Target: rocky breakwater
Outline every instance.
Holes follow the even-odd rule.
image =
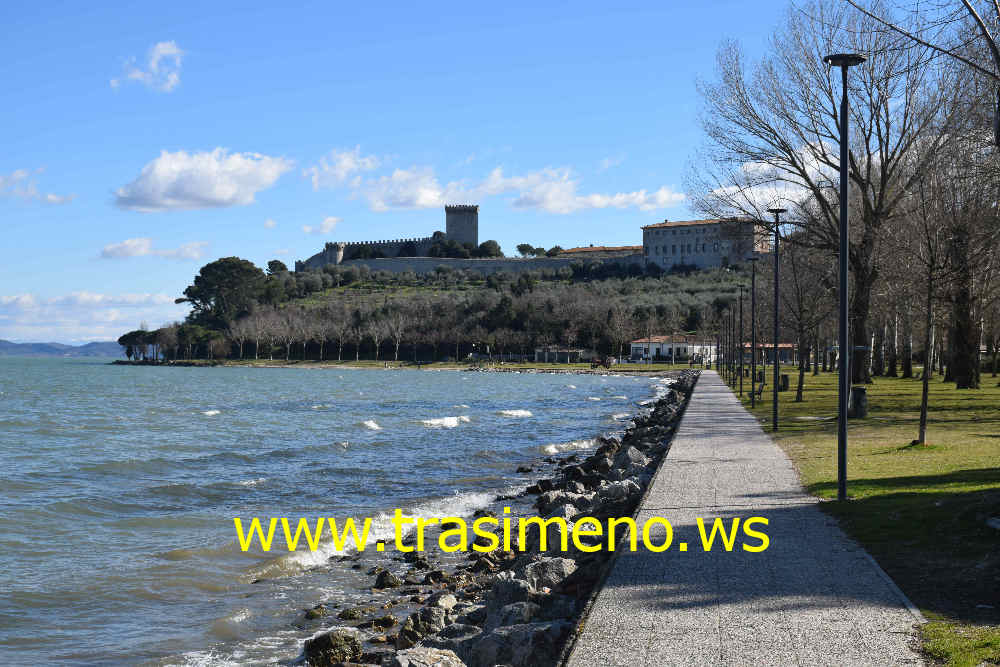
[[[374,664],[397,667],[447,667],[536,666],[557,664],[615,553],[608,549],[608,535],[580,537],[578,545],[571,538],[563,549],[562,531],[556,523],[530,524],[523,551],[502,549],[463,554],[460,561],[440,568],[443,554],[408,552],[397,558],[399,575],[379,566],[370,569],[375,597],[367,607],[344,608],[336,614],[339,621],[362,621],[351,627],[340,627],[317,633],[304,644],[305,662],[315,666]],[[635,417],[621,437],[600,437],[595,453],[581,460],[578,454],[544,461],[553,466],[551,476],[539,480],[516,498],[499,498],[497,507],[477,511],[476,516],[511,517],[505,510],[520,501],[527,509],[532,500],[538,517],[565,519],[569,528],[582,517],[593,517],[606,526],[609,518],[633,518],[646,488],[668,450],[699,371],[681,371],[670,388]],[[321,605],[306,612],[306,618],[319,618],[335,612]],[[618,547],[627,536],[627,530],[618,532]],[[470,544],[487,544],[480,536]],[[358,562],[360,554],[342,559]]]

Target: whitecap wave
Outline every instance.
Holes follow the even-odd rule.
[[[362,423],[365,427],[371,430],[382,430],[382,427],[374,420],[367,420]]]
[[[622,400],[628,400],[628,397],[624,395],[616,395],[608,397],[611,399]]]
[[[283,555],[250,569],[245,576],[250,580],[294,575],[307,569],[326,563],[330,557],[355,550],[354,542],[345,545],[344,551],[338,551],[330,538],[329,528],[324,524],[324,539],[316,551],[304,550]],[[466,517],[471,516],[475,510],[487,506],[496,499],[498,494],[494,492],[470,492],[456,494],[419,504],[408,511],[404,508],[404,516],[415,518]],[[395,530],[392,521],[394,513],[382,512],[372,517],[366,547],[374,551],[377,540],[385,540],[388,544],[387,551],[394,548]],[[498,495],[513,495],[523,491],[524,485],[506,487]],[[401,533],[404,538],[414,529],[414,523],[402,525]],[[361,517],[356,517],[358,533],[362,532]],[[342,524],[338,520],[338,530],[342,530]],[[314,519],[310,526],[315,527]]]
[[[624,412],[622,413],[616,413],[612,415],[612,418],[616,420],[623,420],[627,419],[631,417],[631,413]]]
[[[588,397],[587,396],[587,400],[592,401],[601,401],[601,398],[592,396]]]
[[[551,455],[571,451],[595,448],[597,442],[593,439],[585,439],[561,443],[549,444],[541,447],[542,453]]]
[[[460,423],[468,423],[472,420],[467,416],[449,416],[447,417],[435,418],[424,420],[420,420],[422,424],[430,428],[454,428],[460,425]]]
[[[462,409],[469,409],[470,407],[469,405],[465,404],[458,404],[451,407]]]
[[[566,386],[570,389],[574,389],[578,388],[575,386],[577,385],[569,384]]]
[[[220,414],[221,410],[212,409],[212,410],[203,411],[200,413],[206,416],[214,416]]]
[[[237,483],[242,486],[253,487],[265,482],[268,478],[262,477],[258,478],[245,480],[243,480]]]
[[[499,411],[499,415],[510,417],[529,417],[533,416],[531,411],[522,409],[512,409],[510,410],[503,410]]]

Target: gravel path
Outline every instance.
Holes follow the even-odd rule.
[[[865,551],[843,534],[834,521],[819,510],[816,499],[804,493],[791,462],[749,414],[715,372],[705,371],[701,376],[671,448],[640,507],[638,524],[654,516],[667,517],[673,526],[673,544],[662,554],[640,549],[620,554],[596,599],[567,662],[568,666],[737,664],[772,665],[892,665],[923,664],[914,649],[914,625],[923,618]],[[758,545],[761,541],[740,532],[732,552],[721,550],[718,536],[712,551],[704,551],[695,519],[704,517],[709,531],[714,518],[765,516],[770,525],[753,527],[769,536],[770,548],[757,554],[742,550],[741,544]],[[658,527],[651,532],[657,545],[665,539],[665,529]],[[683,541],[689,546],[685,553],[678,548]]]

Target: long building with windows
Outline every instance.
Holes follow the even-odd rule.
[[[704,269],[743,263],[753,251],[762,252],[770,251],[765,237],[758,230],[756,248],[754,241],[754,225],[753,221],[735,220],[707,219],[683,221],[667,221],[642,227],[644,260],[646,265],[655,265],[666,271],[676,267]]]

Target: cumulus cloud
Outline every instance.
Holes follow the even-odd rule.
[[[276,222],[272,219],[268,218],[264,223],[264,227],[269,229],[273,229],[276,225]]]
[[[180,83],[180,77],[182,60],[184,53],[174,41],[157,42],[148,52],[146,62],[142,64],[137,63],[137,58],[131,57],[125,64],[122,76],[110,79],[110,86],[115,89],[119,88],[123,82],[138,82],[151,89],[163,92],[172,92]]]
[[[68,203],[74,199],[76,195],[60,195],[40,192],[37,181],[37,175],[43,172],[42,167],[31,171],[24,169],[18,169],[8,174],[0,174],[0,197],[6,197],[20,199],[24,201],[36,201],[55,205]]]
[[[497,167],[480,181],[440,181],[433,167],[416,165],[377,174],[365,175],[383,166],[376,157],[362,155],[360,145],[350,150],[332,151],[321,159],[318,165],[303,170],[303,175],[311,178],[314,189],[329,187],[346,187],[355,195],[367,200],[372,210],[413,209],[436,208],[448,203],[475,201],[486,196],[513,195],[512,206],[519,208],[532,208],[558,214],[566,214],[585,209],[618,208],[634,208],[645,211],[672,207],[684,201],[685,195],[665,185],[653,191],[643,189],[627,192],[605,193],[581,193],[579,180],[569,167],[549,167],[516,175],[505,175],[502,167]],[[600,162],[602,171],[624,162],[623,156],[605,158]],[[465,162],[470,163],[476,156],[470,155]]]
[[[302,231],[309,234],[327,234],[333,231],[336,226],[341,220],[341,218],[331,216],[325,218],[320,224],[315,226],[309,225],[302,225]]]
[[[54,297],[43,298],[33,294],[0,295],[0,338],[36,342],[55,340],[68,343],[78,343],[96,340],[114,340],[126,330],[136,328],[143,320],[155,325],[180,319],[186,314],[187,306],[174,304],[174,298],[165,294],[107,294],[85,291],[78,291]]]
[[[208,243],[203,241],[187,243],[172,249],[158,249],[153,247],[152,239],[146,237],[127,239],[119,243],[108,244],[102,249],[100,256],[105,259],[119,259],[144,256],[155,256],[183,260],[197,260],[203,256]]]
[[[303,170],[303,175],[309,177],[315,190],[325,187],[333,187],[341,185],[350,179],[357,186],[360,173],[374,170],[381,164],[376,156],[363,156],[359,145],[352,149],[341,150],[335,149],[320,159],[319,164]]]
[[[579,182],[569,167],[547,168],[519,175],[506,176],[501,167],[497,167],[478,183],[470,185],[455,181],[442,185],[430,167],[416,167],[408,170],[397,169],[390,175],[367,181],[362,190],[374,210],[381,211],[397,208],[431,208],[454,202],[471,201],[487,196],[515,194],[512,204],[515,208],[537,209],[556,214],[566,214],[585,209],[634,208],[645,211],[671,207],[684,201],[685,195],[664,186],[653,192],[642,190],[609,194],[596,193],[584,194],[579,193]]]
[[[268,156],[256,153],[229,153],[227,149],[217,148],[212,151],[191,153],[183,151],[174,152],[162,151],[159,157],[145,165],[136,180],[116,190],[116,204],[122,208],[146,212],[235,206],[253,203],[256,193],[272,186],[280,176],[292,168],[292,162],[284,158]]]

